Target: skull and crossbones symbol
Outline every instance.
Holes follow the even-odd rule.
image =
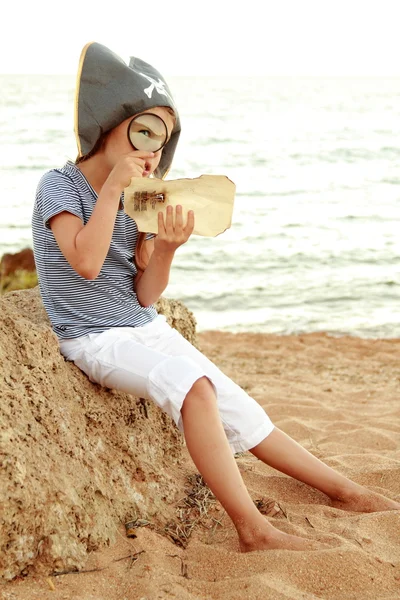
[[[144,89],[145,94],[150,98],[152,98],[152,94],[155,88],[160,95],[166,95],[172,103],[172,99],[165,87],[166,84],[160,79],[156,80],[151,77],[144,74],[143,72],[139,74],[148,80],[151,84],[150,86]]]

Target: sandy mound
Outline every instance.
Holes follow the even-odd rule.
[[[32,534],[36,513],[40,532],[47,526],[43,506],[53,523],[46,536],[66,536],[69,548],[84,546],[79,559],[55,561],[47,549],[45,574],[20,577],[0,588],[1,600],[63,599],[96,600],[151,600],[171,598],[178,600],[397,600],[400,596],[400,516],[397,511],[371,514],[348,513],[331,507],[327,497],[269,468],[247,453],[236,460],[254,501],[271,497],[282,509],[270,521],[284,531],[325,542],[325,549],[312,552],[275,551],[240,554],[234,529],[218,503],[208,507],[208,514],[198,521],[185,548],[147,526],[137,529],[138,539],[126,539],[123,525],[119,525],[115,543],[90,554],[79,574],[50,575],[63,564],[82,565],[87,541],[110,531],[137,506],[159,507],[160,515],[181,514],[186,485],[184,475],[196,472],[193,464],[168,423],[166,430],[160,416],[148,405],[149,420],[122,396],[90,386],[74,367],[65,367],[53,351],[53,339],[45,327],[26,332],[13,312],[7,344],[8,373],[14,373],[11,383],[19,389],[18,402],[26,402],[22,428],[14,417],[15,440],[25,436],[29,442],[18,441],[15,447],[18,467],[9,483],[12,501],[7,524],[14,510],[12,566],[16,564],[15,551],[29,543],[34,552],[35,545],[23,537],[25,523],[17,499],[23,500]],[[400,496],[400,340],[361,340],[349,337],[335,338],[320,334],[281,337],[264,335],[209,332],[198,335],[202,350],[263,405],[277,425],[326,462],[365,486],[398,500]],[[63,508],[57,521],[41,489],[50,495],[61,478],[65,478],[61,496],[50,496],[50,501]],[[43,407],[30,397],[21,381],[31,382],[36,369],[35,385],[41,386]],[[28,486],[23,464],[28,464],[31,478],[40,477],[41,486],[28,485],[41,499],[24,496],[22,485]],[[51,464],[50,485],[33,467],[34,455],[39,466]],[[28,412],[33,411],[30,423],[43,447],[29,441]],[[72,430],[77,447],[61,452]],[[129,428],[123,419],[129,409],[136,419]],[[146,481],[141,482],[135,473],[138,466],[145,472]],[[159,498],[150,497],[152,485],[159,485]],[[132,490],[143,495],[143,500],[131,499]],[[59,427],[58,436],[49,433],[57,422]],[[82,440],[94,445],[82,452]],[[51,448],[52,462],[47,462],[46,448]],[[71,501],[72,483],[79,492]],[[107,451],[97,449],[100,437]],[[135,435],[134,447],[126,440]],[[101,471],[91,467],[101,461]],[[77,544],[76,534],[85,531]],[[66,420],[73,414],[76,423]],[[10,361],[18,355],[20,363]],[[86,516],[90,524],[79,521]],[[29,447],[31,456],[22,453]],[[69,389],[66,402],[64,388]]]
[[[170,419],[150,402],[93,385],[72,363],[67,363],[59,353],[57,341],[49,326],[37,289],[27,291],[10,293],[1,298],[0,353],[2,376],[0,383],[0,421],[1,447],[0,504],[3,508],[0,536],[0,574],[7,579],[28,571],[32,565],[46,572],[82,566],[89,551],[115,541],[117,524],[141,515],[156,516],[161,520],[171,516],[171,507],[181,483],[175,468],[181,459],[182,438]],[[195,323],[190,313],[180,303],[163,300],[160,309],[177,328],[193,342],[195,338]]]

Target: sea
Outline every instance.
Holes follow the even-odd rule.
[[[323,331],[334,336],[350,335],[365,338],[400,338],[400,78],[202,77],[170,77],[168,81],[180,112],[183,132],[168,179],[195,177],[205,174],[227,175],[237,186],[231,228],[215,238],[194,236],[176,252],[166,296],[181,300],[195,315],[199,331],[215,329],[233,332],[251,331],[285,335]],[[37,182],[45,171],[75,159],[77,151],[73,130],[74,76],[59,75],[0,75],[0,255],[32,246],[30,223]]]

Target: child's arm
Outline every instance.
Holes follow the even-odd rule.
[[[139,301],[142,306],[149,306],[158,300],[168,284],[171,265],[176,249],[188,240],[194,228],[194,215],[193,211],[189,211],[186,227],[183,227],[182,216],[182,209],[179,205],[176,208],[175,227],[173,223],[173,213],[172,206],[168,206],[165,225],[164,224],[163,214],[160,212],[158,216],[158,235],[154,238],[146,242],[150,257],[148,265],[144,272],[139,272],[135,280],[136,294]]]
[[[97,277],[102,267],[110,246],[113,231],[120,200],[120,190],[110,188],[105,184],[100,193],[92,214],[87,224],[85,226],[80,218],[68,212],[62,212],[51,218],[49,222],[53,234],[62,253],[71,266],[78,274],[87,279],[92,280]]]
[[[152,153],[135,151],[128,154],[118,161],[105,182],[98,196],[92,215],[86,224],[77,216],[65,211],[58,213],[49,220],[50,227],[62,253],[73,269],[84,278],[92,280],[98,276],[105,260],[110,246],[122,190],[129,185],[132,177],[141,177],[146,159],[155,155]]]
[[[142,306],[149,306],[157,301],[166,288],[168,284],[171,266],[175,251],[162,254],[153,252],[151,256],[147,267],[144,272],[141,270],[135,280],[136,293],[138,300]]]

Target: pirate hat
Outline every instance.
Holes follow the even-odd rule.
[[[93,150],[100,136],[134,115],[157,106],[170,107],[175,112],[176,122],[171,137],[163,149],[161,160],[155,173],[158,178],[163,178],[170,168],[181,130],[179,116],[167,84],[157,70],[139,58],[131,57],[129,66],[117,55],[99,43],[91,42],[84,47],[80,58],[75,97],[75,133],[80,158]]]

